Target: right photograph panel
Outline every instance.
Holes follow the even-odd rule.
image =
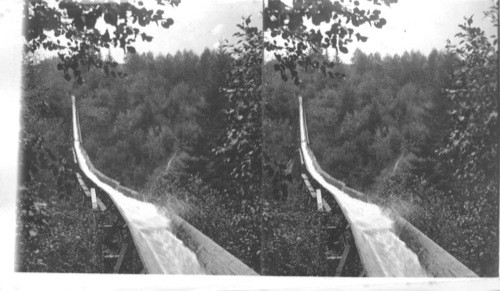
[[[264,2],[263,23],[264,41],[262,137],[263,141],[261,274],[279,276],[395,277],[498,277],[498,138],[497,134],[498,58],[498,2],[484,0],[425,2],[386,0],[382,1],[270,0]]]

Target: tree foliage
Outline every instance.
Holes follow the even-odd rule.
[[[450,111],[451,126],[441,147],[436,149],[439,159],[452,174],[454,183],[451,189],[455,200],[450,202],[454,210],[453,218],[463,230],[464,236],[463,248],[464,257],[477,272],[491,276],[498,276],[498,260],[494,259],[498,257],[498,125],[498,35],[489,37],[478,27],[474,27],[472,15],[458,27],[462,30],[457,34],[458,45],[448,45],[448,50],[459,59],[452,78],[452,83],[447,92],[452,107]],[[498,2],[485,13],[494,26],[498,27]]]
[[[459,25],[461,31],[456,36],[460,41],[458,45],[448,45],[448,49],[460,60],[454,73],[452,86],[448,89],[448,95],[453,105],[451,113],[452,125],[446,146],[440,149],[440,154],[445,155],[451,158],[450,162],[458,162],[461,166],[456,168],[454,175],[459,179],[466,179],[476,183],[483,181],[493,181],[498,174],[497,163],[491,163],[497,160],[497,146],[498,138],[497,129],[498,109],[497,105],[498,91],[498,36],[494,36],[490,39],[479,27],[473,26],[473,16],[465,19],[465,23]],[[498,2],[490,11],[493,23],[497,27]]]
[[[187,163],[194,163],[199,166],[198,160],[209,154],[210,146],[202,144],[202,140],[214,139],[214,133],[205,133],[205,122],[212,115],[221,114],[223,109],[213,106],[217,99],[213,94],[219,94],[215,89],[223,84],[223,78],[214,82],[204,78],[207,70],[219,62],[223,62],[222,68],[227,65],[224,52],[206,51],[204,64],[199,56],[190,51],[185,51],[163,56],[154,56],[150,53],[141,55],[131,55],[127,57],[126,62],[120,69],[129,74],[128,80],[116,79],[95,71],[87,75],[88,81],[75,92],[78,96],[84,145],[97,167],[105,173],[134,188],[144,187],[147,181],[153,179],[154,173],[159,174],[164,170],[169,159],[174,153],[183,154],[177,157]],[[220,133],[222,126],[213,129]]]
[[[227,99],[226,118],[226,129],[223,134],[221,144],[213,150],[221,157],[231,171],[230,175],[238,181],[245,184],[253,184],[255,188],[260,186],[262,141],[261,121],[262,83],[263,47],[262,48],[263,34],[256,27],[250,26],[251,20],[249,16],[243,23],[237,26],[241,31],[234,34],[241,40],[240,44],[224,47],[233,54],[234,59],[231,70],[227,76],[226,85],[222,88],[222,92]]]
[[[120,48],[129,53],[136,53],[134,45],[138,36],[144,41],[150,41],[154,38],[144,32],[144,28],[153,22],[165,28],[169,27],[174,23],[172,18],[166,16],[164,7],[168,5],[175,7],[182,1],[178,0],[158,0],[154,6],[146,6],[143,1],[137,0],[120,3],[108,2],[92,2],[86,1],[82,2],[57,0],[53,1],[31,0],[24,2],[25,18],[24,35],[26,43],[26,52],[32,53],[42,49],[57,52],[61,62],[57,65],[58,69],[63,71],[65,80],[71,80],[70,71],[78,83],[82,84],[83,80],[81,67],[99,67],[107,74],[111,71],[113,76],[118,75],[113,69],[119,64],[109,61],[103,61],[98,55],[103,49]],[[98,20],[103,20],[106,25],[103,27],[98,25]],[[118,72],[119,76],[123,76],[123,72]]]
[[[354,37],[359,41],[365,42],[368,38],[357,32],[357,28],[365,24],[373,25],[378,28],[382,28],[387,21],[381,17],[381,11],[376,7],[382,4],[389,6],[393,3],[397,3],[397,0],[374,0],[372,5],[364,4],[369,7],[360,6],[360,1],[348,1],[312,0],[294,0],[291,7],[287,6],[282,0],[271,0],[264,10],[264,20],[263,24],[266,37],[264,44],[266,51],[273,53],[277,61],[274,66],[275,70],[280,72],[283,81],[289,80],[287,70],[296,85],[300,83],[297,66],[305,68],[311,68],[319,70],[325,75],[341,77],[341,73],[332,71],[335,63],[327,59],[318,60],[311,57],[311,52],[317,52],[321,49],[333,48],[338,53],[348,53],[348,44],[352,42]]]
[[[68,87],[63,80],[54,76],[50,69],[54,62],[46,62],[36,66],[31,61],[23,65],[27,76],[23,85],[23,106],[21,114],[22,118],[23,130],[20,136],[20,185],[20,217],[21,235],[27,240],[33,238],[42,230],[47,229],[49,214],[42,205],[46,205],[49,194],[64,197],[63,193],[74,187],[72,166],[70,160],[71,156],[67,149],[69,144],[63,137],[67,129],[64,125],[64,119],[68,117],[67,111],[69,104],[65,102],[64,95],[67,91]],[[53,130],[46,131],[47,127]]]

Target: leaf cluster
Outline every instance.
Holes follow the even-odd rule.
[[[373,7],[361,8],[359,1],[350,1],[310,0],[294,0],[292,6],[288,6],[280,0],[271,0],[264,10],[264,30],[266,37],[264,44],[265,50],[273,54],[277,61],[274,68],[281,74],[283,80],[288,81],[288,71],[295,85],[301,84],[297,67],[311,68],[331,77],[342,77],[342,75],[333,71],[334,63],[329,60],[318,61],[311,58],[310,52],[316,53],[321,49],[334,49],[337,53],[348,53],[348,44],[352,42],[354,36],[359,41],[365,42],[367,38],[355,30],[366,23],[381,29],[387,22],[381,16],[381,11],[375,7],[382,4],[377,0],[373,0]],[[386,0],[382,2],[388,6],[393,3],[397,3],[397,0]]]
[[[227,45],[223,48],[233,54],[234,59],[231,70],[226,78],[226,84],[221,90],[227,100],[226,115],[227,126],[225,132],[221,138],[221,142],[218,147],[214,148],[214,152],[232,164],[231,176],[244,183],[254,183],[260,181],[260,157],[262,150],[261,113],[262,91],[263,39],[262,31],[250,25],[251,21],[249,16],[238,26],[241,31],[235,34],[241,41],[235,45]]]
[[[447,144],[438,150],[438,154],[447,157],[451,162],[460,163],[461,167],[456,167],[453,174],[459,179],[465,179],[475,183],[480,183],[493,180],[498,174],[498,166],[490,162],[497,159],[497,148],[498,136],[497,132],[498,108],[498,49],[497,45],[498,36],[487,37],[482,29],[473,25],[473,16],[464,19],[464,23],[458,26],[461,30],[456,36],[460,42],[456,45],[448,44],[447,49],[459,59],[459,63],[453,73],[453,83],[447,91],[448,97],[453,105],[450,111],[452,118],[452,127],[447,138]],[[498,1],[488,14],[492,19],[496,19],[498,12]]]
[[[101,69],[107,74],[117,67],[117,62],[102,61],[98,56],[102,49],[120,48],[129,53],[136,53],[135,47],[131,44],[136,42],[138,35],[144,41],[149,42],[154,38],[143,32],[143,28],[153,23],[168,29],[173,23],[173,19],[165,16],[165,5],[177,6],[181,0],[157,0],[155,8],[147,8],[143,1],[135,1],[121,3],[107,2],[82,2],[57,0],[50,2],[39,0],[29,0],[24,3],[25,14],[24,19],[25,25],[24,29],[25,45],[26,52],[34,53],[38,50],[56,51],[60,59],[58,69],[63,71],[66,80],[71,80],[71,73],[79,85],[83,83],[82,71],[81,67],[96,67]],[[95,25],[101,18],[107,26],[104,32]],[[122,76],[122,72],[117,75]]]

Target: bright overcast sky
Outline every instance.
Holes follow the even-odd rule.
[[[458,25],[463,23],[463,17],[474,15],[474,22],[487,31],[487,35],[497,34],[497,31],[490,22],[485,19],[483,12],[493,5],[493,0],[400,0],[390,7],[382,6],[382,16],[387,20],[387,24],[381,29],[370,27],[365,28],[360,32],[370,38],[366,43],[353,42],[354,47],[358,47],[366,53],[380,52],[383,56],[387,54],[401,54],[405,51],[417,50],[427,54],[434,48],[439,50],[445,48],[446,40],[449,39],[453,42],[454,35],[459,32]],[[342,59],[347,60],[352,56],[353,48],[348,56]]]
[[[174,19],[174,25],[167,29],[153,25],[147,28],[146,32],[155,38],[150,43],[138,42],[135,46],[139,53],[150,51],[156,54],[174,54],[178,51],[187,50],[191,50],[200,54],[206,48],[212,49],[217,47],[220,40],[226,39],[231,40],[232,36],[239,29],[235,26],[243,22],[242,16],[247,17],[251,15],[252,24],[262,29],[262,2],[259,0],[182,0],[178,7],[173,8],[168,6],[166,15]],[[123,51],[117,50],[113,50],[113,56],[120,60],[123,56]]]
[[[383,56],[387,55],[402,54],[406,51],[420,51],[428,55],[433,48],[440,50],[445,48],[447,39],[453,40],[455,34],[459,32],[458,25],[464,22],[463,17],[474,15],[474,22],[487,32],[487,35],[497,35],[497,31],[489,21],[484,19],[484,12],[494,4],[494,0],[399,0],[397,4],[392,4],[389,8],[385,5],[377,6],[382,12],[382,17],[386,19],[387,23],[381,30],[366,24],[356,30],[369,39],[365,43],[354,41],[348,47],[350,53],[346,54],[339,53],[342,60],[349,63],[356,48],[360,49],[366,53],[374,53],[378,52]],[[365,0],[360,2],[360,7],[366,7],[370,9],[373,5]],[[292,6],[292,0],[283,0],[287,5]],[[266,59],[273,58],[266,54]],[[331,56],[336,52],[332,49]],[[324,28],[329,27],[325,23]]]
[[[474,23],[478,23],[489,35],[497,33],[490,22],[484,19],[483,12],[493,5],[493,0],[400,0],[390,7],[380,6],[383,17],[387,20],[387,24],[381,29],[365,26],[360,29],[361,33],[369,37],[366,43],[356,41],[351,44],[349,54],[340,56],[345,62],[349,62],[356,47],[367,53],[380,52],[383,56],[387,54],[401,54],[405,51],[415,50],[428,54],[434,48],[439,50],[445,48],[447,38],[453,41],[454,36],[459,30],[458,25],[463,23],[463,17],[474,15]],[[150,51],[156,54],[174,53],[179,50],[192,50],[200,54],[205,47],[214,48],[221,39],[231,39],[232,34],[236,32],[236,24],[241,23],[241,17],[252,15],[253,23],[261,26],[261,16],[262,4],[261,0],[183,0],[179,6],[168,11],[175,22],[173,26],[167,30],[154,27],[149,28],[148,32],[156,38],[150,43],[138,43],[136,47],[140,53]],[[121,59],[123,55],[122,51],[116,50],[113,54],[117,59]]]
[[[353,42],[349,47],[350,54],[340,56],[345,62],[349,62],[356,47],[367,53],[380,52],[383,56],[387,54],[401,54],[405,51],[415,50],[428,54],[433,48],[444,49],[447,39],[453,40],[454,35],[459,31],[458,25],[463,23],[463,16],[475,15],[473,20],[490,34],[497,34],[490,23],[484,19],[483,12],[493,5],[493,0],[401,0],[390,7],[379,6],[382,11],[382,16],[387,20],[387,24],[381,29],[364,25],[359,31],[370,39],[365,43]],[[174,54],[180,50],[192,50],[197,53],[201,53],[206,47],[215,48],[220,40],[225,39],[231,40],[232,35],[237,31],[236,24],[241,23],[241,16],[252,15],[252,23],[262,28],[262,0],[182,0],[179,6],[174,8],[167,6],[166,16],[174,18],[174,25],[168,29],[164,29],[155,25],[146,28],[146,32],[154,37],[153,41],[149,43],[139,42],[134,45],[139,53],[151,51],[155,54]],[[113,49],[112,56],[120,62],[123,58],[123,50]],[[9,0],[0,0],[0,10],[4,5]],[[290,4],[293,0],[284,0]]]
[[[380,6],[383,17],[387,20],[387,24],[381,29],[364,25],[359,31],[370,39],[365,43],[354,41],[349,48],[350,52],[346,55],[341,54],[342,61],[349,62],[356,47],[367,53],[381,52],[382,56],[388,54],[401,54],[405,51],[415,50],[428,54],[433,48],[444,49],[448,38],[453,41],[454,36],[459,30],[458,25],[463,23],[463,17],[474,15],[474,21],[487,31],[489,35],[497,33],[489,21],[484,19],[483,13],[493,4],[493,0],[400,0],[390,7]],[[235,25],[242,22],[241,17],[251,15],[254,24],[261,27],[261,20],[262,2],[258,0],[182,0],[181,4],[175,8],[169,7],[166,14],[174,19],[174,25],[167,29],[159,28],[154,25],[145,30],[155,38],[151,43],[137,42],[136,47],[139,53],[151,51],[155,54],[173,54],[180,50],[192,50],[197,53],[201,53],[206,47],[215,48],[221,39],[230,39],[237,29]],[[123,60],[123,50],[116,49],[112,52],[116,60]]]

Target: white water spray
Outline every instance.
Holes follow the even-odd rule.
[[[381,268],[385,276],[398,277],[419,277],[426,276],[426,272],[422,267],[416,254],[408,248],[406,244],[394,233],[394,221],[385,214],[377,205],[368,203],[351,197],[336,189],[327,189],[333,193],[338,203],[342,205],[344,210],[344,214],[348,217],[352,226],[352,231],[357,232],[357,236],[363,236],[365,244],[359,247],[367,247],[374,251],[374,257]],[[360,239],[358,242],[364,241]]]
[[[172,233],[171,224],[171,220],[167,218],[164,212],[158,209],[155,205],[124,196],[123,194],[117,192],[112,194],[115,202],[122,210],[125,216],[128,218],[130,231],[143,239],[141,240],[150,246],[145,249],[155,250],[150,255],[156,257],[163,274],[204,274],[195,254],[180,240]]]

